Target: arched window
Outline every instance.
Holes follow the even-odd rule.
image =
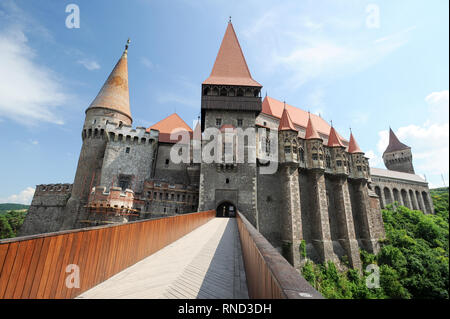
[[[219,92],[218,87],[217,89],[216,87],[212,89],[212,95],[214,96],[218,96],[219,94]]]
[[[210,88],[208,87],[206,87],[203,92],[203,95],[206,96],[210,94]]]
[[[228,92],[228,96],[235,96],[236,94],[236,93],[234,89],[230,89]]]
[[[305,156],[304,149],[302,148],[300,148],[300,161],[303,162],[305,161]]]
[[[331,159],[330,155],[327,154],[326,157],[326,166],[327,168],[331,168]]]
[[[244,96],[244,92],[240,87],[237,92],[237,96],[239,97],[240,96]]]
[[[227,96],[227,90],[224,88],[223,87],[220,91],[220,96]]]

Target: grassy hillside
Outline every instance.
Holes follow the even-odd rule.
[[[369,289],[366,285],[367,272],[363,275],[352,269],[340,273],[332,262],[322,265],[317,265],[310,262],[303,267],[302,272],[306,279],[327,298],[355,298],[359,299],[374,298],[400,298],[404,299],[419,298],[449,299],[449,234],[448,187],[431,191],[436,215],[426,215],[419,211],[414,211],[402,206],[398,207],[389,206],[382,211],[386,234],[386,238],[382,243],[382,250],[376,256],[361,250],[361,256],[364,270],[368,264],[376,264],[380,271],[380,287]]]
[[[0,211],[20,210],[27,209],[29,208],[29,205],[18,204],[10,203],[2,203],[4,204],[0,204]]]

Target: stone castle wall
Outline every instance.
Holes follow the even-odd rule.
[[[50,184],[48,185],[37,185],[33,199],[24,222],[21,227],[18,235],[21,236],[52,232],[60,230],[64,217],[65,207],[67,202],[71,195],[72,189],[72,184]]]

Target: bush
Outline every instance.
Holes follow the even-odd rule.
[[[307,263],[303,269],[303,274],[307,280],[327,298],[356,298],[360,299],[373,298],[399,298],[403,299],[418,298],[430,298],[449,299],[449,234],[448,211],[448,188],[431,192],[436,214],[432,215],[426,215],[420,211],[414,211],[402,206],[388,206],[382,213],[386,233],[386,237],[381,243],[382,247],[379,253],[375,255],[362,250],[360,253],[363,269],[372,264],[377,264],[380,268],[380,288],[369,289],[366,285],[367,273],[361,274],[356,270],[350,269],[342,273],[338,271],[333,263],[329,262],[325,265],[315,265],[311,262]]]

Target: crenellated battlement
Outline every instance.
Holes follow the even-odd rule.
[[[159,132],[154,130],[147,131],[146,127],[138,127],[134,128],[130,125],[119,125],[113,122],[107,122],[106,129],[108,141],[119,142],[123,142],[137,144],[147,144],[151,145],[158,140]]]
[[[66,194],[70,194],[72,191],[73,184],[70,184],[67,183],[63,184],[45,184],[37,185],[35,191],[35,196],[40,195],[52,195],[59,194],[57,195]]]

